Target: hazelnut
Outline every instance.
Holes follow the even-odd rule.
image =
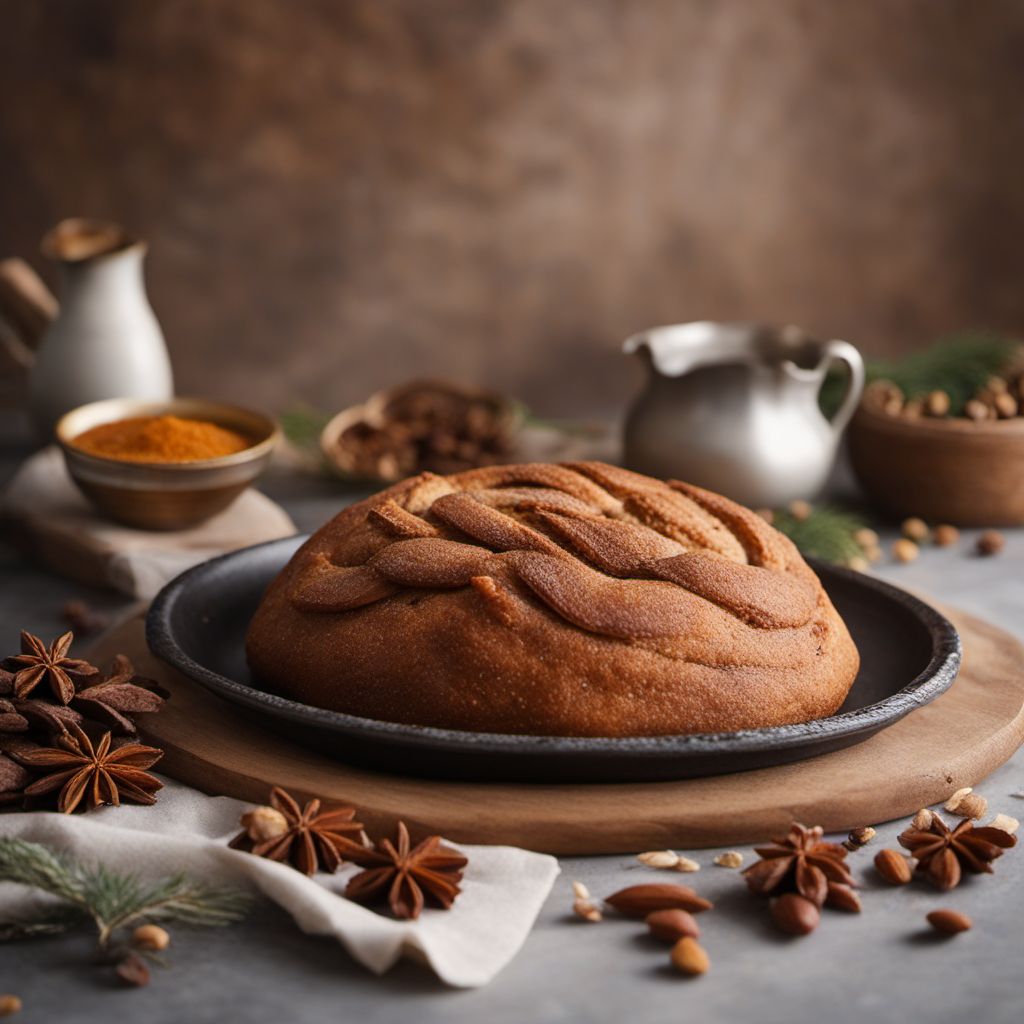
[[[904,536],[918,543],[924,542],[929,538],[930,530],[927,524],[921,519],[917,517],[911,517],[904,520],[901,526],[901,531]]]
[[[10,1016],[20,1012],[23,1006],[22,1001],[18,996],[11,994],[2,994],[0,997],[0,1017]]]
[[[939,390],[930,392],[925,400],[925,409],[928,415],[934,417],[944,417],[948,414],[950,407],[950,400],[949,396],[946,392]]]
[[[900,538],[893,543],[892,548],[893,557],[899,562],[904,563],[908,563],[916,559],[919,553],[919,548],[913,541],[906,538]]]
[[[985,530],[977,539],[975,547],[978,554],[984,556],[991,556],[1000,553],[1005,545],[1005,539],[1002,534],[995,530]]]
[[[933,542],[938,546],[943,547],[950,546],[958,542],[960,536],[959,531],[956,527],[949,524],[940,524],[934,528],[932,536]]]
[[[879,547],[880,539],[878,533],[874,530],[868,527],[863,527],[858,529],[854,533],[854,540],[864,551]]]
[[[984,403],[977,399],[972,399],[967,401],[964,408],[964,412],[967,417],[972,420],[978,422],[991,418],[990,410]]]
[[[260,806],[250,811],[243,813],[239,822],[253,842],[262,842],[284,834],[288,829],[288,822],[284,815],[274,808],[267,806]]]
[[[1008,419],[1016,416],[1018,411],[1018,401],[1011,395],[1005,392],[996,395],[993,403],[999,418]]]
[[[170,943],[170,934],[164,929],[154,924],[146,924],[138,927],[132,932],[132,942],[138,948],[153,951],[160,951],[166,949]]]
[[[798,499],[790,503],[788,507],[790,514],[798,521],[804,521],[809,518],[813,511],[813,507],[807,500]]]
[[[1006,393],[1008,389],[1007,381],[1002,377],[994,375],[988,378],[984,386],[984,390],[994,395]]]

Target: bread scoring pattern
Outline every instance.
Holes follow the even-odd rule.
[[[702,633],[723,611],[759,634],[806,627],[821,609],[820,584],[791,543],[754,513],[718,495],[678,481],[662,482],[598,462],[487,467],[448,477],[423,474],[383,493],[366,513],[364,522],[336,541],[332,550],[315,552],[291,580],[287,598],[298,611],[324,614],[353,611],[408,592],[471,588],[492,620],[514,631],[525,603],[532,599],[563,620],[589,633],[624,641],[655,641]]]

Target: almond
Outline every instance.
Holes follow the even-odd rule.
[[[886,848],[879,851],[874,858],[874,864],[877,871],[885,881],[893,885],[903,885],[909,883],[912,877],[912,871],[909,859],[898,851]]]
[[[713,863],[717,866],[734,869],[742,866],[743,860],[743,855],[739,851],[731,850],[718,855],[713,859]]]
[[[670,955],[673,966],[682,973],[694,976],[706,973],[710,966],[710,961],[706,952],[694,937],[687,936],[680,939],[673,947]]]
[[[572,883],[572,888],[574,896],[577,900],[589,900],[590,896],[590,893],[586,885],[580,881],[574,880]]]
[[[674,866],[674,870],[681,872],[688,873],[695,872],[700,870],[700,864],[696,861],[690,858],[684,856],[680,856],[677,862]]]
[[[862,909],[861,903],[858,895],[850,886],[839,883],[829,882],[825,904],[830,907],[854,913],[860,913]]]
[[[656,911],[648,915],[645,920],[651,935],[659,939],[674,943],[684,937],[698,938],[700,934],[700,928],[695,918],[689,912],[678,909]]]
[[[786,893],[772,902],[771,912],[776,925],[784,932],[794,935],[807,935],[816,928],[820,920],[820,913],[817,906],[811,901],[795,893]]]
[[[663,884],[640,884],[622,889],[606,899],[607,903],[622,914],[629,917],[642,918],[655,911],[669,909],[681,909],[695,914],[712,908],[712,903],[696,894],[694,890],[686,886],[662,883]]]
[[[593,923],[600,922],[603,918],[601,912],[596,906],[585,899],[576,899],[573,904],[573,911],[580,919]]]
[[[943,934],[952,935],[972,929],[972,922],[970,918],[959,912],[948,909],[940,909],[931,912],[926,915],[927,920],[933,929]]]

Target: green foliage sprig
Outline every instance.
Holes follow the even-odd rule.
[[[99,947],[106,950],[117,931],[142,922],[179,922],[203,926],[222,926],[241,920],[252,901],[247,894],[233,888],[205,885],[181,873],[147,883],[130,874],[117,872],[102,866],[86,867],[42,845],[15,839],[0,839],[0,881],[14,882],[46,893],[62,902],[31,919],[0,921],[0,939],[16,939],[57,933],[88,921],[95,925]]]
[[[802,554],[838,564],[844,564],[855,558],[863,558],[863,550],[855,538],[856,531],[867,525],[865,520],[853,512],[835,506],[822,505],[813,508],[808,518],[800,519],[787,510],[774,511],[772,521],[775,528],[790,538]]]

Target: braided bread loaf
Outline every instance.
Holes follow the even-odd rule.
[[[789,540],[752,512],[716,494],[676,481],[665,483],[599,462],[486,467],[447,477],[423,473],[341,512],[302,547],[269,588],[250,626],[246,651],[255,676],[276,691],[304,702],[374,719],[475,731],[568,736],[627,736],[724,731],[803,721],[831,714],[841,705],[858,670],[859,654],[817,578]]]

